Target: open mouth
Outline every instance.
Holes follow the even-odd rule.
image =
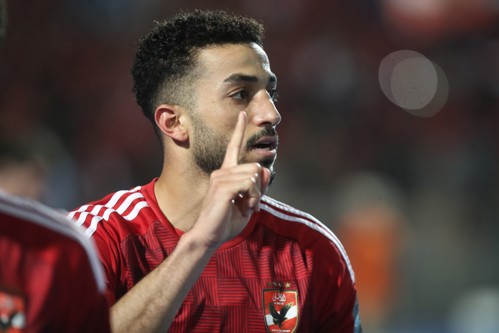
[[[277,137],[265,137],[260,139],[252,145],[251,144],[251,149],[259,149],[270,150],[274,150],[276,149],[278,145],[278,141]]]

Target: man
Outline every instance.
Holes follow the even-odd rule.
[[[9,194],[0,189],[0,333],[72,332],[105,333],[110,332],[109,313],[104,293],[105,286],[102,269],[92,244],[65,216],[39,203]],[[0,0],[0,44],[3,38],[6,14],[4,1]],[[13,155],[2,150],[0,160],[6,155],[8,161]],[[14,170],[7,166],[11,177]],[[13,179],[4,179],[10,183]],[[6,189],[13,189],[6,185]]]
[[[343,248],[333,233],[313,217],[265,196],[265,191],[273,178],[278,140],[276,128],[282,118],[274,106],[277,81],[262,46],[263,27],[256,21],[219,11],[195,11],[181,14],[158,25],[140,44],[132,70],[136,98],[144,113],[152,122],[161,142],[164,156],[162,174],[148,184],[111,194],[100,200],[81,207],[70,214],[96,240],[107,278],[107,298],[112,305],[111,318],[113,330],[131,332],[186,332],[360,332],[353,273]]]

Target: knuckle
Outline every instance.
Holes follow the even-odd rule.
[[[261,165],[258,163],[252,163],[251,166],[251,172],[256,173],[254,174],[259,174],[261,169]]]
[[[219,186],[221,182],[225,179],[224,172],[222,172],[219,170],[212,172],[210,176],[210,184],[213,186]]]
[[[213,171],[210,175],[210,181],[214,181],[218,178],[219,178],[220,171],[218,170]]]

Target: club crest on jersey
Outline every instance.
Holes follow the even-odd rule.
[[[0,332],[9,333],[18,333],[22,332],[26,325],[25,312],[25,304],[24,299],[22,296],[0,290]]]
[[[295,332],[298,325],[298,294],[297,290],[286,290],[282,288],[263,289],[263,304],[265,325],[268,333],[291,333]]]

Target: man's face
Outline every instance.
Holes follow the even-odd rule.
[[[202,171],[209,173],[221,167],[229,140],[233,131],[240,111],[246,112],[248,121],[245,136],[245,142],[240,153],[240,163],[248,163],[257,162],[266,167],[274,174],[273,168],[277,153],[278,138],[275,128],[279,124],[281,117],[274,105],[274,98],[277,81],[270,69],[268,58],[262,48],[255,44],[227,44],[227,45],[212,47],[201,50],[198,56],[198,64],[202,74],[193,86],[195,99],[192,115],[193,130],[190,137],[195,161]]]

